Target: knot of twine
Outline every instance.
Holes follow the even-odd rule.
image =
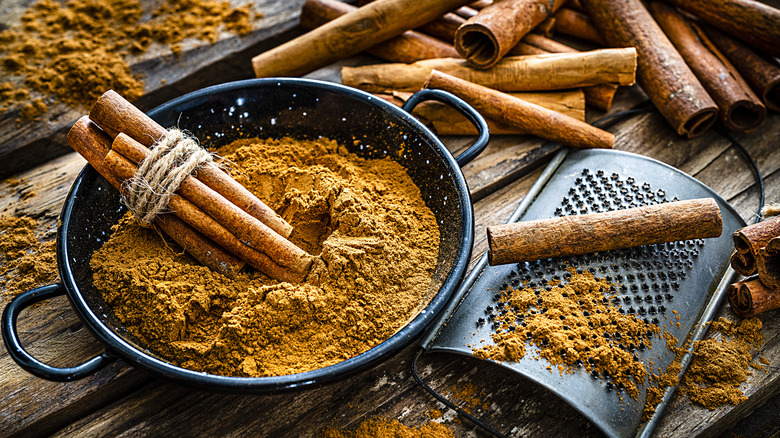
[[[150,226],[156,217],[161,213],[165,212],[172,196],[186,178],[198,167],[213,160],[212,154],[200,147],[196,138],[176,128],[170,128],[166,134],[152,146],[151,152],[140,164],[133,177],[124,184],[123,196],[125,203],[135,216],[142,226]]]

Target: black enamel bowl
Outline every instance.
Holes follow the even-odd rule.
[[[218,376],[177,367],[144,348],[127,333],[93,285],[89,259],[109,236],[110,229],[124,213],[117,191],[88,165],[78,176],[66,199],[58,230],[57,253],[61,283],[32,290],[17,297],[4,311],[2,325],[3,338],[11,356],[23,368],[42,378],[64,381],[85,377],[119,357],[162,378],[202,389],[237,392],[268,392],[309,386],[337,380],[388,358],[415,340],[441,312],[462,279],[470,257],[474,232],[472,203],[460,168],[485,148],[488,136],[486,123],[474,110],[458,98],[439,90],[423,90],[412,97],[402,109],[366,93],[336,84],[302,79],[257,79],[214,86],[180,97],[153,110],[148,114],[163,126],[176,126],[191,131],[205,146],[226,144],[238,138],[256,137],[273,138],[288,135],[299,138],[327,137],[337,140],[362,157],[371,158],[388,157],[404,166],[436,218],[441,230],[439,257],[429,291],[429,302],[421,304],[421,312],[392,337],[366,352],[337,364],[298,374],[254,378]],[[106,348],[105,352],[76,367],[68,368],[51,367],[34,358],[21,347],[15,321],[21,310],[34,303],[65,293],[79,316]],[[457,108],[480,129],[479,139],[456,160],[428,129],[408,113],[418,102],[429,99],[441,101]]]

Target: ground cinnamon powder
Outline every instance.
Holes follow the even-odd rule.
[[[54,283],[58,277],[55,249],[55,242],[49,229],[42,231],[39,223],[35,219],[24,216],[7,216],[0,218],[0,289],[7,297],[13,297],[21,293],[43,285]]]
[[[454,434],[443,424],[432,422],[424,424],[418,427],[413,427],[405,426],[397,420],[390,420],[379,418],[368,418],[363,421],[353,430],[348,431],[331,428],[327,428],[320,433],[321,438],[429,438],[454,438]]]
[[[618,307],[605,298],[611,284],[603,279],[595,278],[592,273],[571,268],[566,282],[552,282],[545,288],[508,288],[501,292],[500,302],[504,303],[505,313],[496,318],[498,330],[491,336],[495,344],[474,349],[476,357],[505,361],[517,361],[526,355],[526,344],[537,347],[538,356],[548,361],[562,372],[573,372],[579,368],[583,368],[595,377],[607,380],[609,388],[619,388],[635,398],[639,392],[636,385],[643,384],[648,371],[634,352],[651,347],[651,338],[659,332],[657,326],[645,322],[633,315],[620,313]]]
[[[302,372],[334,364],[361,353],[389,338],[419,311],[429,300],[431,279],[438,255],[439,230],[433,215],[403,168],[392,160],[362,160],[331,140],[298,141],[287,138],[279,140],[239,140],[217,151],[234,164],[236,179],[279,213],[295,228],[289,240],[311,253],[320,256],[323,262],[303,284],[280,283],[257,272],[240,273],[234,281],[197,264],[190,257],[176,252],[152,230],[140,228],[128,216],[115,227],[109,240],[93,257],[94,282],[125,327],[142,345],[170,362],[194,370],[233,376],[269,376]]]
[[[22,107],[21,116],[27,119],[34,119],[46,111],[46,100],[53,97],[72,106],[83,107],[89,105],[108,89],[113,89],[132,101],[143,95],[144,88],[141,77],[131,71],[126,57],[144,52],[155,42],[169,45],[174,53],[180,53],[183,39],[193,38],[215,42],[222,31],[245,35],[251,31],[253,19],[260,16],[247,5],[234,9],[228,1],[204,0],[167,0],[155,10],[145,11],[139,0],[39,0],[23,14],[20,25],[0,32],[0,70],[5,78],[15,77],[19,80],[0,82],[0,112],[17,105]],[[42,94],[31,98],[30,89]]]

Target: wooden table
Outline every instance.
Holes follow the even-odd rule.
[[[182,387],[154,379],[119,360],[86,379],[68,383],[47,382],[27,374],[12,361],[4,349],[0,354],[0,436],[72,436],[159,435],[316,436],[324,427],[350,428],[367,416],[394,417],[411,426],[431,420],[431,410],[443,408],[410,379],[409,364],[416,347],[411,346],[383,364],[338,383],[295,393],[255,396],[215,394]],[[483,361],[433,354],[422,358],[422,378],[449,397],[466,394],[472,403],[469,410],[498,429],[514,436],[600,436],[600,432],[570,407],[528,384],[520,377]],[[728,141],[713,131],[691,141],[679,138],[658,113],[648,113],[621,122],[609,129],[617,135],[616,149],[644,154],[676,167],[696,177],[729,201],[748,223],[753,220],[758,202],[755,180],[742,156]],[[476,236],[472,266],[486,249],[485,226],[505,222],[541,171],[528,169],[541,164],[540,140],[526,136],[493,137],[486,151],[463,169],[475,202]],[[777,431],[780,384],[780,310],[761,315],[765,343],[760,353],[770,361],[768,372],[756,371],[743,388],[749,400],[735,407],[726,406],[710,411],[693,405],[684,397],[675,398],[654,435],[659,436],[717,435],[730,430],[740,419],[754,412],[752,427]],[[57,298],[30,309],[20,316],[19,327],[26,347],[36,356],[55,366],[75,365],[103,350],[76,316],[65,298]],[[15,186],[0,181],[0,213],[34,216],[54,230],[61,205],[74,178],[86,162],[71,152],[12,175],[22,183]],[[756,132],[737,136],[757,161],[764,176],[768,200],[780,200],[780,114],[772,114]],[[168,95],[210,83],[215,76],[196,69],[163,94]],[[487,436],[472,425],[444,409],[442,419],[457,436]],[[612,113],[629,107],[645,99],[639,88],[622,89]],[[311,73],[310,77],[338,81],[339,64]],[[464,149],[470,138],[445,138],[445,142],[454,154]],[[298,31],[287,26],[281,35],[271,32],[276,39],[288,38]],[[372,61],[365,57],[353,57],[342,64],[358,64]],[[237,55],[247,62],[256,43]],[[726,304],[719,314],[735,318]],[[0,304],[5,305],[9,298],[0,295]],[[242,76],[239,68],[230,77]],[[590,120],[602,115],[592,112]],[[731,431],[747,431],[746,426]]]

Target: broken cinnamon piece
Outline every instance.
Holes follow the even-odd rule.
[[[512,126],[516,126],[531,134],[577,148],[611,148],[614,142],[614,137],[611,133],[604,131],[586,123],[511,96],[507,94],[433,70],[425,84],[425,88],[433,88],[445,90],[461,98],[474,107],[485,116]]]
[[[410,63],[424,59],[451,57],[458,56],[454,46],[419,32],[409,30],[395,37],[367,49],[366,52],[390,62]],[[307,0],[301,9],[300,22],[301,27],[307,30],[311,30],[345,14],[353,11],[357,8],[341,1],[335,0]]]
[[[694,137],[703,134],[716,120],[717,106],[672,44],[654,20],[640,0],[580,0],[590,18],[610,45],[620,47],[636,47],[638,54],[637,81],[654,104],[680,136]]]
[[[160,215],[155,220],[155,225],[178,244],[197,261],[215,271],[233,279],[242,268],[245,263],[177,218],[171,215]],[[74,125],[68,133],[67,140],[69,145],[81,155],[114,187],[121,191],[121,180],[105,166],[104,159],[111,146],[111,139],[84,115]]]
[[[419,91],[433,69],[472,82],[501,91],[543,91],[565,89],[608,83],[623,85],[631,85],[635,82],[636,62],[636,52],[632,47],[619,49],[603,49],[586,52],[522,56],[505,58],[488,70],[478,70],[471,67],[462,59],[448,58],[424,60],[409,64],[380,64],[342,68],[342,83],[367,91],[380,93],[386,90]]]
[[[644,245],[691,239],[718,237],[722,232],[722,220],[718,203],[709,198],[664,203],[608,212],[527,221],[487,227],[489,249],[488,263],[495,265],[585,254]]]
[[[479,68],[487,68],[494,65],[526,34],[553,14],[566,0],[497,0],[491,5],[479,11],[477,15],[467,20],[457,31],[455,37],[455,47],[459,54],[473,66]]]
[[[109,90],[100,97],[91,109],[89,118],[113,139],[120,133],[124,133],[143,145],[149,147],[166,135],[166,130],[156,122],[133,105],[113,90]],[[293,229],[291,225],[264,203],[221,169],[212,163],[206,163],[198,172],[197,178],[231,202],[259,220],[284,237],[289,237]]]
[[[753,277],[748,279],[729,285],[727,289],[727,296],[732,309],[736,314],[744,318],[750,318],[766,311],[772,310],[780,307],[780,291],[771,289],[766,286],[756,277]]]
[[[750,132],[761,124],[766,117],[766,108],[727,58],[717,49],[694,23],[687,20],[670,5],[655,0],[650,5],[650,9],[655,19],[691,68],[709,94],[715,101],[719,108],[719,119],[729,129],[741,132]]]

